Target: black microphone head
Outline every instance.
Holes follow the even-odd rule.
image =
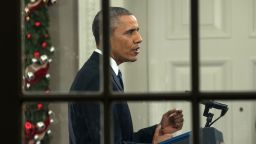
[[[220,103],[215,101],[202,101],[201,103],[210,108],[222,109],[226,109],[228,106],[225,104]]]

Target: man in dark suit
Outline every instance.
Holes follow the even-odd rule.
[[[142,38],[139,32],[139,26],[135,16],[126,9],[118,7],[111,7],[110,11],[111,33],[110,37],[111,55],[110,59],[112,87],[113,91],[122,93],[124,89],[120,71],[118,65],[125,62],[133,62],[137,60],[137,56],[140,51],[140,43],[142,42]],[[163,115],[161,122],[157,125],[142,129],[137,132],[133,132],[133,126],[129,108],[126,102],[114,103],[112,107],[114,144],[125,144],[148,143],[156,144],[167,139],[171,138],[173,133],[181,129],[183,125],[183,118],[182,111],[174,109],[167,112]],[[100,122],[100,105],[97,103],[69,103],[69,132],[70,144],[100,144],[101,131]],[[71,87],[70,91],[99,91],[100,85],[99,65],[99,60],[102,55],[100,34],[100,19],[101,11],[97,13],[94,19],[92,28],[96,43],[97,48],[79,71]]]

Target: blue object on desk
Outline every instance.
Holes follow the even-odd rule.
[[[165,141],[158,143],[161,144],[189,144],[190,142],[190,140],[191,132],[186,132],[186,133],[179,135]]]

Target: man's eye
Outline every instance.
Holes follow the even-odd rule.
[[[131,30],[126,33],[131,34],[134,32],[134,31],[135,30]]]

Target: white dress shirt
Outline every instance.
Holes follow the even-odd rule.
[[[119,68],[115,60],[111,57],[110,58],[110,63],[111,67],[114,71],[117,77],[119,69]],[[95,48],[95,52],[100,53],[98,54],[102,54],[102,51],[101,50],[97,48],[96,50]]]

